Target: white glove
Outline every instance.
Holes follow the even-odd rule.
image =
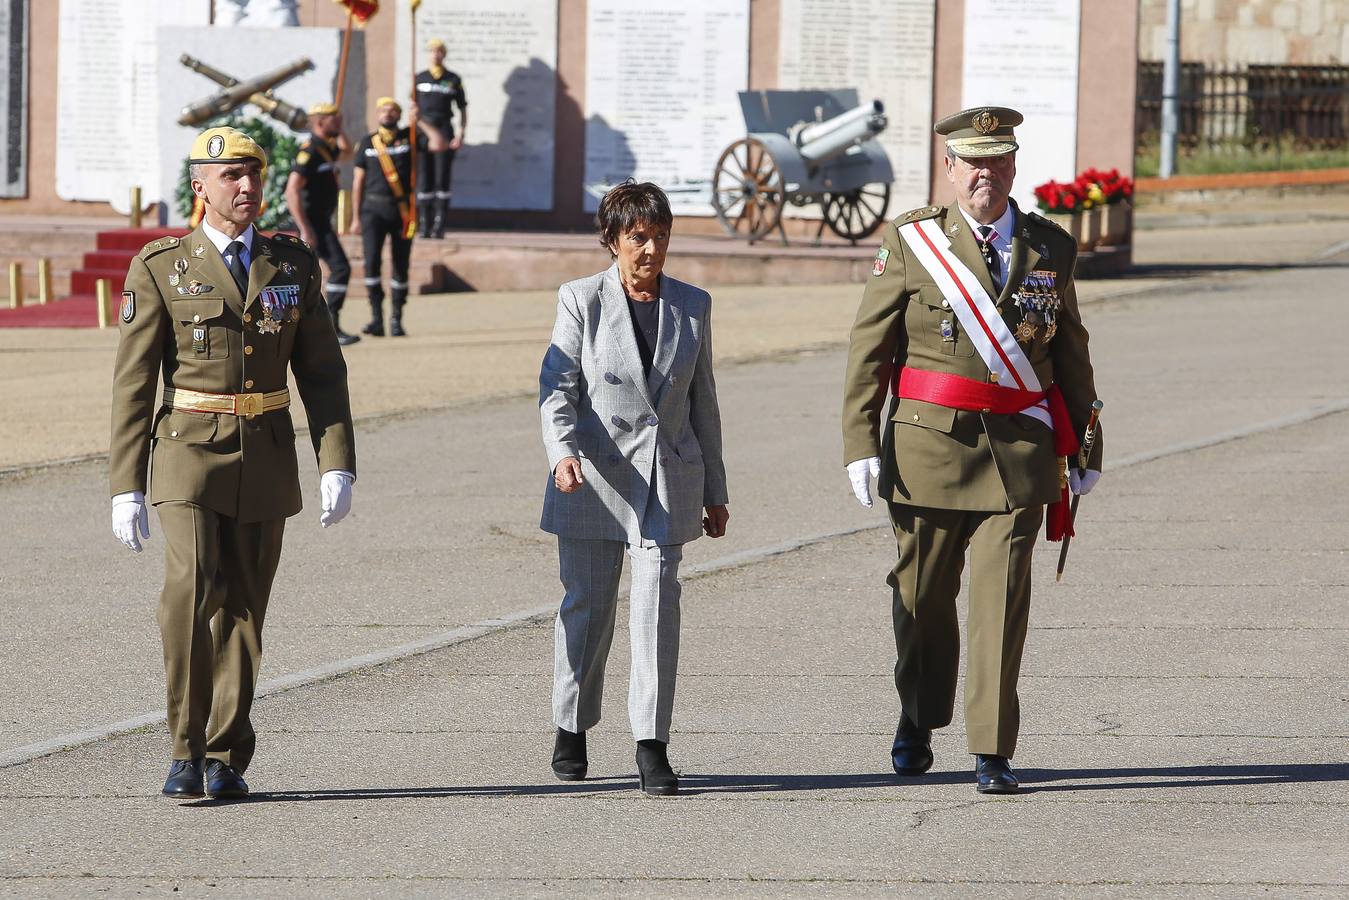
[[[1101,476],[1101,471],[1087,469],[1083,471],[1080,477],[1078,468],[1070,466],[1068,474],[1070,492],[1075,495],[1086,495],[1093,489]]]
[[[320,521],[321,526],[326,528],[341,521],[350,512],[352,497],[351,487],[355,476],[343,470],[330,470],[322,474],[320,487],[322,510]]]
[[[869,483],[870,478],[878,477],[880,468],[880,459],[876,457],[870,457],[850,462],[846,467],[853,491],[859,503],[866,508],[871,508],[873,504]]]
[[[112,527],[114,535],[127,547],[137,553],[142,551],[141,538],[149,539],[150,533],[148,527],[148,513],[143,492],[134,491],[116,495],[112,499]]]

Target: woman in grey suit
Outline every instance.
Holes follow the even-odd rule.
[[[584,733],[599,722],[605,665],[613,635],[618,589],[625,554],[631,559],[630,634],[632,653],[628,706],[642,791],[656,795],[677,794],[678,780],[667,759],[679,644],[680,586],[677,576],[683,545],[703,534],[721,537],[729,520],[719,412],[712,366],[709,293],[662,274],[673,219],[665,194],[655,184],[627,182],[607,192],[596,215],[601,241],[615,259],[609,270],[561,286],[552,341],[542,364],[540,403],[543,439],[553,473],[546,491],[541,528],[558,536],[563,597],[555,625],[554,717],[557,729],[552,768],[561,780],[583,780],[588,768]]]

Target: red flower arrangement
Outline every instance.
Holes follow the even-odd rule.
[[[1070,183],[1061,183],[1051,180],[1034,188],[1038,208],[1045,213],[1070,213],[1100,205],[1118,203],[1132,197],[1134,181],[1126,176],[1121,176],[1117,169],[1106,171],[1088,167]]]
[[[1082,208],[1085,197],[1083,190],[1074,182],[1065,184],[1051,180],[1034,188],[1038,207],[1044,213],[1072,213]]]

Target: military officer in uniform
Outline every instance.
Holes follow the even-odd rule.
[[[359,336],[346,333],[340,328],[339,315],[346,296],[351,268],[333,223],[340,188],[339,161],[351,155],[351,147],[343,131],[340,112],[334,104],[322,102],[308,108],[312,136],[298,149],[287,183],[285,193],[288,207],[303,240],[310,245],[327,265],[329,272],[324,291],[339,344],[348,345],[360,341]]]
[[[467,103],[462,81],[456,73],[443,67],[447,49],[441,39],[431,39],[426,45],[431,58],[428,69],[418,73],[415,78],[416,97],[421,114],[450,141],[445,150],[425,154],[419,161],[419,175],[417,194],[419,210],[420,236],[443,239],[452,193],[451,182],[453,159],[463,143],[462,134],[467,128]],[[453,123],[453,109],[457,106],[460,118],[460,134],[456,135]]]
[[[192,190],[206,204],[203,222],[185,238],[165,237],[147,244],[130,265],[120,306],[120,340],[114,372],[110,464],[113,531],[135,552],[149,535],[145,495],[157,508],[166,546],[166,574],[158,610],[167,680],[167,714],[173,758],[162,793],[175,798],[244,796],[249,791],[243,777],[256,747],[249,715],[260,663],[261,631],[287,519],[302,507],[288,383],[288,368],[303,402],[321,474],[322,526],[339,522],[350,507],[356,460],[344,362],[320,288],[320,266],[309,246],[290,236],[265,237],[252,226],[261,209],[266,154],[244,132],[223,126],[199,134],[190,152]]]
[[[411,192],[412,161],[411,128],[398,126],[402,110],[395,98],[385,96],[376,101],[377,130],[363,138],[356,150],[352,194],[354,232],[362,235],[366,286],[373,318],[362,330],[365,334],[384,337],[383,290],[381,275],[382,254],[385,238],[389,239],[391,254],[390,298],[391,302],[390,336],[399,337],[406,334],[402,324],[402,311],[407,299],[409,270],[412,241],[409,229],[412,217]],[[448,147],[448,141],[434,125],[417,117],[418,110],[415,106],[412,111],[421,132],[417,137],[416,153],[438,152]]]
[[[1067,518],[1067,493],[1090,491],[1100,473],[1101,443],[1096,443],[1087,469],[1065,471],[1065,457],[1074,454],[1096,398],[1086,331],[1080,318],[1073,279],[1076,244],[1065,232],[1010,200],[1021,115],[1010,108],[985,107],[961,111],[935,124],[946,143],[945,169],[958,203],[914,209],[888,225],[852,328],[842,418],[845,463],[858,502],[871,507],[870,477],[879,475],[877,491],[886,501],[899,555],[889,579],[897,655],[895,677],[901,708],[891,761],[899,775],[919,775],[932,765],[931,732],[952,720],[957,683],[960,640],[956,606],[967,549],[971,558],[965,710],[966,736],[979,792],[1008,794],[1019,787],[1011,766],[1020,724],[1017,684],[1029,609],[1032,550],[1048,504],[1048,537],[1055,540],[1072,528]]]

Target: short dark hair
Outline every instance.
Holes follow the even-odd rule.
[[[596,216],[596,222],[600,240],[613,257],[612,245],[620,235],[640,225],[646,224],[669,228],[673,221],[668,199],[663,190],[652,182],[637,183],[630,178],[609,190],[601,200]]]

